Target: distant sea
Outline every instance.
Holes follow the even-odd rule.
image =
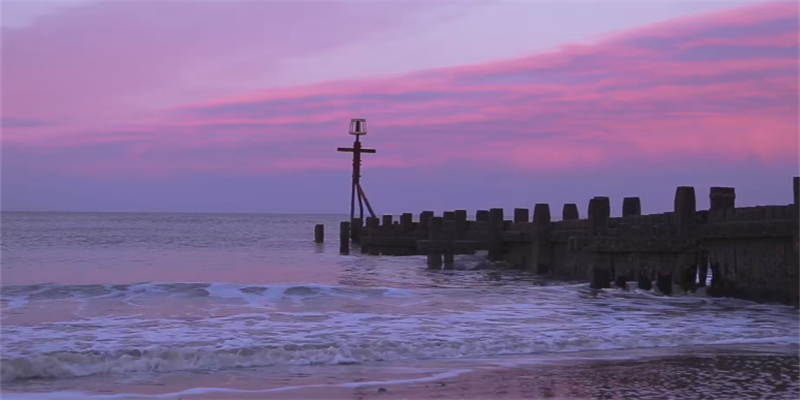
[[[2,398],[177,398],[233,396],[250,397],[331,387],[342,392],[376,384],[391,394],[395,387],[434,387],[451,397],[488,396],[619,398],[798,398],[798,336],[800,317],[794,308],[692,294],[665,297],[633,288],[592,291],[585,282],[558,281],[489,264],[480,256],[457,257],[455,270],[429,271],[423,257],[394,257],[338,254],[338,223],[347,216],[315,215],[121,213],[1,213]],[[324,222],[328,241],[321,245],[313,243],[313,226]],[[483,389],[456,391],[483,379]],[[514,384],[517,392],[501,391]]]

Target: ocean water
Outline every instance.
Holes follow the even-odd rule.
[[[794,308],[710,297],[697,293],[666,297],[634,289],[591,290],[586,283],[557,281],[492,265],[479,256],[457,257],[455,270],[429,271],[423,257],[343,256],[338,255],[338,223],[346,216],[298,215],[85,213],[2,213],[2,288],[2,356],[0,378],[4,398],[113,398],[115,392],[130,397],[165,397],[242,390],[264,393],[282,388],[345,387],[368,377],[378,382],[426,382],[494,366],[506,368],[537,362],[595,365],[598,360],[688,357],[717,349],[766,359],[741,368],[759,368],[769,364],[773,379],[755,392],[770,398],[796,398],[800,393],[797,376],[799,316]],[[313,226],[318,223],[326,224],[327,243],[313,243]],[[707,373],[730,376],[722,367],[711,367]],[[749,397],[746,382],[734,398]]]

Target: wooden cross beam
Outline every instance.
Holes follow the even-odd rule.
[[[341,147],[337,148],[337,151],[342,152],[354,152],[358,150],[357,149],[351,148],[344,148]],[[376,153],[376,149],[360,148],[358,151],[362,153]]]

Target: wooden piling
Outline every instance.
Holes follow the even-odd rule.
[[[400,223],[402,233],[404,236],[411,232],[413,224],[413,214],[409,213],[403,213],[400,217],[399,225]]]
[[[427,254],[427,264],[429,269],[442,269],[442,263],[443,253],[439,252],[432,251]]]
[[[588,213],[588,217],[590,221],[590,224],[593,230],[602,230],[608,228],[608,221],[610,217],[610,201],[608,197],[597,196],[591,199],[589,204]]]
[[[361,218],[354,218],[351,225],[350,230],[350,238],[352,242],[356,243],[360,243],[362,235],[363,222]]]
[[[696,201],[694,187],[688,186],[683,186],[676,189],[674,204],[674,211],[675,221],[680,231],[684,232],[690,229],[694,223],[696,208]]]
[[[672,294],[672,285],[673,283],[672,274],[658,274],[656,285],[658,289],[662,294],[667,295]]]
[[[514,211],[514,222],[517,223],[525,222],[529,222],[530,215],[529,213],[529,209],[525,208],[515,208]]]
[[[711,187],[709,191],[710,210],[728,209],[735,208],[735,198],[736,200],[735,188],[731,187]]]
[[[793,177],[793,203],[795,207],[796,208],[800,207],[800,177]]]
[[[322,224],[317,224],[316,226],[315,224],[314,234],[315,242],[318,243],[323,243],[324,241],[324,225]]]
[[[429,230],[430,220],[434,214],[432,211],[424,211],[420,213],[419,221],[419,225],[422,232],[422,238],[429,239]]]
[[[456,240],[462,240],[466,239],[467,229],[468,229],[467,212],[466,210],[455,210],[455,220]]]
[[[450,251],[447,251],[443,253],[443,257],[444,267],[446,269],[452,269],[454,266],[454,252]]]
[[[488,210],[478,210],[476,213],[476,221],[488,222],[489,220],[490,215]]]
[[[607,266],[603,265],[598,265],[594,264],[590,266],[590,287],[594,289],[601,289],[610,288],[611,284],[611,275],[610,270]]]
[[[429,220],[428,235],[429,235],[428,239],[434,241],[443,240],[443,226],[444,222],[443,217],[431,217]],[[432,250],[428,252],[427,259],[428,267],[432,269],[438,269],[442,267],[442,259],[443,255],[441,251],[436,251]]]
[[[551,242],[550,230],[551,226],[551,217],[549,204],[545,203],[539,203],[534,206],[533,223],[533,240],[531,244],[531,249],[529,265],[525,266],[539,274],[545,274],[549,273],[553,257],[552,250],[553,246]]]
[[[545,203],[537,203],[534,208],[534,213],[533,220],[535,227],[548,227],[551,221],[551,216],[549,206],[549,204]]]
[[[652,279],[649,273],[649,269],[643,268],[639,271],[637,282],[638,281],[637,285],[638,289],[647,291],[652,290]]]
[[[429,219],[429,223],[428,240],[443,240],[443,225],[444,221],[443,217],[432,217]]]
[[[568,203],[563,205],[562,214],[562,220],[566,221],[567,220],[575,220],[579,219],[579,213],[577,205],[573,203]]]
[[[641,202],[639,197],[627,197],[623,199],[622,208],[622,216],[624,217],[641,215]]]
[[[340,254],[345,255],[349,254],[349,250],[350,242],[349,244],[350,226],[350,222],[344,221],[340,225]]]
[[[489,253],[488,251],[489,260],[494,262],[501,261],[503,257],[501,234],[505,225],[504,216],[504,210],[501,208],[493,208],[489,210]]]

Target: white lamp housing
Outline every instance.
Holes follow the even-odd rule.
[[[366,119],[351,119],[350,125],[350,129],[349,134],[358,136],[367,134],[366,125]]]

